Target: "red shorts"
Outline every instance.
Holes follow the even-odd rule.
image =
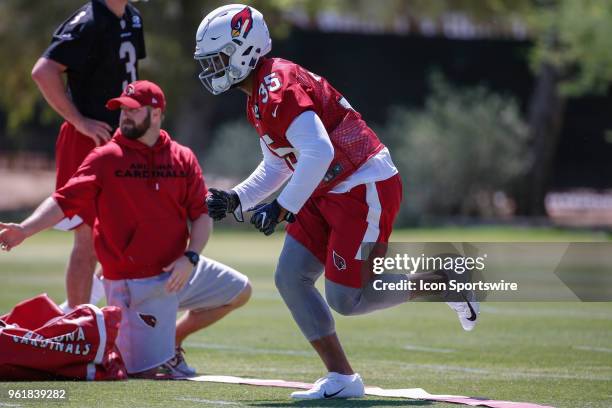
[[[85,158],[96,146],[93,140],[79,132],[71,123],[64,122],[60,129],[56,144],[56,190],[64,186],[77,170]],[[81,210],[78,215],[91,227],[95,219],[95,209],[92,204],[91,207]]]
[[[345,194],[328,193],[319,197],[309,199],[297,215],[296,221],[287,227],[287,233],[303,245],[325,265],[325,277],[335,283],[350,287],[360,288],[369,280],[371,273],[367,268],[363,268],[365,261],[361,260],[360,251],[362,243],[371,242],[387,243],[402,199],[402,185],[400,175],[396,174],[388,179],[374,183],[358,185]]]

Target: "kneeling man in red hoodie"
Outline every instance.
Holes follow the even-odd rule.
[[[130,375],[148,378],[180,378],[195,375],[195,371],[185,363],[181,344],[188,335],[213,323],[248,301],[251,291],[247,277],[227,266],[200,255],[212,231],[212,222],[205,203],[207,190],[197,158],[190,149],[175,142],[161,126],[166,105],[164,93],[157,84],[147,81],[136,81],[129,85],[120,96],[107,102],[107,109],[121,109],[120,124],[111,142],[92,151],[66,185],[44,201],[26,220],[19,224],[0,224],[0,248],[8,251],[29,237],[54,225],[65,217],[71,217],[93,202],[96,209],[96,218],[93,229],[95,250],[103,269],[104,284],[108,304],[121,307],[122,317],[117,344]],[[177,321],[177,310],[186,310],[185,314]]]

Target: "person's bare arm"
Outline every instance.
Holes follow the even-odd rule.
[[[199,217],[192,221],[190,239],[187,249],[187,251],[193,251],[199,254],[204,248],[211,234],[213,227],[212,219],[207,214],[203,214]],[[187,282],[194,267],[185,256],[181,255],[177,260],[162,270],[172,273],[166,285],[167,292],[176,292],[182,289]]]
[[[206,245],[209,239],[212,232],[213,226],[213,222],[211,218],[206,214],[202,214],[201,216],[193,221],[191,226],[190,239],[187,251],[193,251],[197,253],[201,253]]]
[[[75,106],[66,93],[63,75],[66,70],[66,66],[45,57],[41,57],[33,67],[31,75],[45,99],[54,110],[67,121],[73,124],[78,131],[91,138],[98,146],[106,141],[110,139],[113,129],[107,123],[84,117]]]
[[[19,224],[11,223],[0,223],[0,250],[10,251],[13,247],[17,246],[27,238],[37,233],[53,226],[64,218],[64,214],[61,208],[53,197],[48,197],[28,218]]]

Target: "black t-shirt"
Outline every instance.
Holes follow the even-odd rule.
[[[115,128],[118,124],[119,112],[106,110],[105,105],[109,99],[119,96],[127,84],[138,79],[138,60],[146,56],[142,23],[138,10],[130,4],[126,5],[125,15],[120,19],[106,7],[104,0],[93,0],[79,9],[55,31],[51,44],[42,55],[67,67],[68,89],[73,102],[81,114],[87,117],[103,121]]]

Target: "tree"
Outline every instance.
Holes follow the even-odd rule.
[[[544,197],[550,186],[551,175],[568,98],[606,91],[612,79],[612,39],[612,0],[482,0],[478,1],[464,0],[387,0],[383,8],[378,3],[365,0],[334,0],[321,5],[324,9],[359,18],[363,21],[375,21],[391,28],[399,25],[407,28],[408,32],[415,34],[429,34],[426,29],[434,28],[437,33],[443,33],[442,24],[444,17],[457,13],[466,17],[473,23],[483,27],[483,31],[493,34],[509,33],[517,23],[521,25],[533,42],[530,60],[535,77],[534,87],[528,106],[528,118],[532,159],[530,168],[516,192],[518,200],[518,212],[523,215],[544,215]]]
[[[3,79],[3,85],[0,89],[0,106],[7,116],[7,129],[10,134],[16,135],[18,130],[33,117],[39,96],[38,90],[30,77],[31,69],[42,52],[48,45],[53,31],[60,22],[67,17],[69,12],[77,8],[83,2],[75,0],[67,0],[60,2],[44,2],[44,12],[32,12],[41,9],[42,2],[34,0],[3,0],[0,4],[0,49],[0,75]],[[43,119],[49,120],[51,116],[47,115]]]
[[[535,42],[532,53],[532,66],[536,74],[536,81],[529,109],[529,121],[534,160],[525,180],[519,202],[519,211],[528,215],[544,215],[544,198],[550,183],[551,174],[560,133],[562,129],[565,109],[568,98],[591,93],[604,93],[612,79],[612,56],[609,51],[612,46],[612,1],[608,0],[597,1],[591,0],[577,1],[569,0],[547,1],[539,1],[527,15],[527,20],[534,33]]]
[[[203,151],[209,140],[213,108],[218,101],[201,87],[197,86],[199,67],[193,57],[196,30],[204,15],[215,8],[228,3],[217,0],[157,0],[152,2],[136,4],[143,15],[148,57],[140,65],[141,77],[151,79],[159,83],[165,91],[169,102],[166,126],[175,132],[181,142],[191,146],[197,152]],[[49,43],[54,29],[75,10],[88,0],[45,1],[41,0],[1,0],[0,5],[0,75],[3,79],[3,85],[0,90],[0,111],[5,112],[7,124],[3,132],[0,128],[0,141],[4,132],[19,146],[27,145],[24,130],[28,124],[60,122],[60,118],[47,106],[30,77],[31,68]],[[273,35],[277,38],[288,34],[289,23],[283,19],[281,11],[297,2],[289,0],[261,0],[250,3],[265,13]]]
[[[436,26],[439,34],[445,17],[460,14],[490,33],[507,33],[518,23],[533,41],[531,63],[535,76],[534,90],[528,108],[531,147],[534,157],[529,172],[517,193],[520,213],[527,215],[543,214],[545,193],[549,187],[551,173],[568,98],[605,91],[612,78],[612,25],[612,0],[389,0],[385,0],[385,6],[368,0],[258,0],[250,3],[264,13],[275,39],[288,34],[290,25],[286,14],[305,15],[313,28],[320,14],[332,12],[391,28],[401,26],[415,34],[427,34],[427,27]],[[169,102],[168,125],[187,144],[199,152],[208,143],[214,105],[220,103],[195,84],[198,67],[192,58],[195,30],[204,14],[224,2],[214,0],[157,0],[138,5],[144,15],[149,58],[141,65],[143,76],[157,81],[167,90]],[[48,44],[52,30],[73,10],[86,0],[45,1],[41,0],[1,0],[0,5],[0,75],[3,79],[3,86],[0,90],[0,111],[6,112],[7,132],[16,140],[20,139],[20,131],[27,123],[60,120],[43,102],[29,74],[33,64]]]

